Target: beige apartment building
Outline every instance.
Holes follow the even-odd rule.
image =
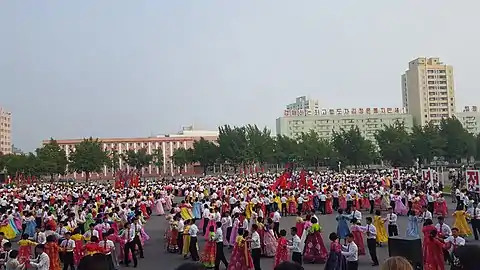
[[[295,102],[290,104],[286,105],[286,108],[289,110],[301,110],[299,109],[308,110],[312,110],[319,109],[319,101],[314,99],[309,98],[306,96],[301,96],[296,98]]]
[[[0,107],[0,151],[4,154],[9,154],[12,152],[11,131],[11,113]]]
[[[478,107],[476,106],[465,106],[462,112],[459,112],[455,113],[455,117],[460,121],[465,129],[469,132],[473,134],[477,134],[480,133],[480,112]]]
[[[439,123],[442,118],[452,117],[455,113],[455,95],[454,84],[453,67],[442,62],[439,58],[435,57],[429,58],[421,57],[409,62],[409,68],[402,76],[402,93],[403,107],[405,107],[408,113],[412,115],[415,124],[424,125],[430,122]]]
[[[308,132],[313,129],[323,138],[330,139],[335,131],[345,130],[357,126],[364,137],[375,142],[374,134],[378,131],[384,128],[384,125],[389,125],[393,124],[397,121],[404,124],[407,128],[413,127],[413,119],[411,115],[405,113],[405,110],[400,108],[354,108],[350,109],[324,109],[311,111],[299,110],[284,110],[284,116],[276,119],[276,134],[283,135],[293,138],[297,138],[302,132]]]

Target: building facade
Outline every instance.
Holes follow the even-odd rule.
[[[409,67],[401,77],[402,89],[402,102],[408,113],[412,115],[415,123],[422,126],[430,122],[439,123],[442,118],[448,118],[454,116],[456,111],[455,106],[455,94],[453,68],[452,66],[442,63],[440,59],[435,57],[431,58],[420,57],[409,62]]]
[[[310,111],[300,110],[284,110],[284,116],[276,119],[276,131],[278,135],[282,135],[294,138],[298,137],[303,132],[308,132],[312,130],[316,131],[321,138],[330,139],[335,131],[339,131],[342,129],[348,129],[357,126],[364,137],[374,141],[374,134],[379,130],[383,129],[385,125],[390,125],[396,122],[404,123],[407,128],[413,127],[413,119],[411,115],[405,113],[405,109],[401,108],[354,108],[350,109],[323,109]]]
[[[169,134],[159,135],[155,137],[133,138],[99,138],[105,152],[117,151],[119,154],[123,154],[130,150],[146,149],[148,154],[153,154],[160,149],[163,155],[163,167],[158,167],[152,165],[142,168],[142,174],[147,177],[153,176],[164,175],[194,174],[198,173],[193,165],[187,165],[182,167],[176,166],[173,162],[171,157],[176,149],[183,148],[188,149],[193,147],[193,143],[201,138],[212,141],[216,141],[218,137],[218,132],[212,131],[184,130],[177,134]],[[68,158],[75,150],[75,146],[80,143],[84,139],[72,139],[70,140],[57,140],[57,142],[65,151]],[[102,173],[97,174],[95,173],[91,175],[91,179],[113,179],[115,173],[112,168],[105,166]],[[84,179],[85,173],[75,173],[67,176],[67,178]],[[125,161],[120,158],[119,163],[121,170],[128,170],[132,169],[127,165]],[[49,143],[49,140],[44,140],[43,144]]]
[[[311,99],[306,96],[300,96],[302,97],[297,97],[295,102],[287,105],[287,107],[286,105],[287,110],[302,110],[300,109],[307,110],[312,110],[319,109],[319,101],[317,100]]]
[[[456,112],[455,116],[462,124],[465,129],[469,132],[473,134],[479,134],[480,132],[480,111],[479,111],[477,106],[465,106],[462,112]]]
[[[11,113],[0,107],[0,151],[4,154],[11,154],[12,152],[12,142],[11,138],[12,134],[11,123],[12,120]]]

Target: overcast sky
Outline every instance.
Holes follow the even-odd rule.
[[[420,1],[416,0],[392,1],[306,1],[252,1],[160,1],[85,0],[79,1],[24,1],[6,0],[0,2],[0,105],[13,113],[13,143],[27,152],[38,147],[43,139],[53,138],[113,137],[148,136],[159,133],[177,132],[182,125],[193,124],[199,129],[213,129],[222,124],[242,125],[251,123],[275,129],[275,119],[283,114],[285,104],[293,102],[296,96],[307,95],[320,100],[322,107],[334,108],[402,106],[400,76],[405,70],[409,61],[419,56],[437,56],[454,67],[458,108],[466,104],[479,105],[480,91],[478,82],[480,35],[477,1]]]

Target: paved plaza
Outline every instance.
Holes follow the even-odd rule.
[[[172,269],[189,260],[185,260],[181,255],[175,255],[165,252],[163,237],[167,224],[164,217],[153,216],[146,225],[146,229],[148,233],[152,238],[146,245],[145,250],[145,259],[139,260],[139,269]],[[323,231],[322,235],[327,249],[329,248],[329,243],[328,236],[331,232],[335,232],[337,224],[334,214],[322,216],[317,214],[319,218]],[[360,256],[359,262],[361,270],[376,269],[380,267],[372,267],[368,251],[366,256]],[[288,229],[295,225],[295,217],[287,217],[281,219],[281,228]],[[407,217],[403,216],[398,218],[399,234],[401,236],[405,235],[405,231],[407,224]],[[382,262],[388,257],[388,247],[385,245],[377,250],[379,261]],[[262,269],[273,269],[273,258],[264,258],[262,261]],[[323,264],[306,264],[304,269],[323,269]],[[200,252],[202,251],[205,241],[203,237],[199,237]],[[450,225],[453,223],[453,217],[447,217],[446,223]],[[453,213],[454,205],[449,203],[449,214]],[[228,260],[231,251],[225,248],[225,252]],[[367,212],[362,212],[364,221],[366,216],[370,216]],[[472,242],[474,238],[470,238],[466,240]]]

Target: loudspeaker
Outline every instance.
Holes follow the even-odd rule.
[[[6,177],[4,173],[0,173],[0,183],[2,183],[2,184],[6,182]]]
[[[389,256],[400,256],[404,257],[409,260],[412,265],[415,269],[423,269],[423,252],[422,243],[420,238],[414,238],[400,237],[396,237],[389,237],[388,244],[389,252]]]

